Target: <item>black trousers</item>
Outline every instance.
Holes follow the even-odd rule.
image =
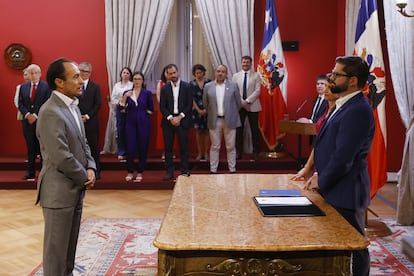
[[[236,151],[238,156],[241,156],[243,153],[243,140],[244,124],[246,117],[248,118],[251,131],[252,139],[253,151],[256,155],[260,153],[260,132],[258,122],[258,112],[250,112],[246,110],[242,107],[239,112],[241,122],[242,126],[238,128],[237,127],[236,136]]]
[[[27,156],[28,160],[27,167],[27,176],[32,177],[36,176],[35,175],[35,164],[36,156],[40,154],[40,149],[39,142],[36,136],[36,122],[32,124],[29,124],[27,120],[23,118],[22,123],[22,127],[25,140],[27,149]]]
[[[189,166],[188,159],[189,161],[188,141],[188,137],[189,129],[181,126],[176,127],[170,124],[162,127],[164,140],[165,152],[165,168],[167,173],[172,175],[174,170],[173,153],[173,149],[175,134],[177,133],[178,140],[180,149],[180,169],[181,173],[185,173],[189,172]]]
[[[100,164],[99,140],[99,122],[92,119],[89,121],[84,123],[85,128],[86,136],[91,152],[91,154],[95,161],[96,165],[96,171],[97,175],[100,174],[101,169]]]
[[[352,251],[352,267],[353,275],[364,276],[368,276],[370,269],[370,258],[368,248],[361,250]],[[365,210],[352,210],[340,208],[333,206],[353,227],[359,232],[363,235],[365,235]]]

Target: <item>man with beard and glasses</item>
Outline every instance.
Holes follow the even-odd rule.
[[[306,185],[307,189],[316,190],[353,226],[362,234],[365,234],[365,210],[370,204],[370,182],[368,172],[368,166],[366,158],[370,151],[375,128],[373,113],[371,106],[361,90],[366,85],[369,74],[369,66],[364,60],[356,56],[337,57],[335,66],[332,73],[328,74],[328,82],[332,93],[339,95],[335,108],[318,134],[314,146],[314,161],[316,173]],[[368,249],[353,251],[352,258],[352,267],[353,275],[369,275],[370,261]]]

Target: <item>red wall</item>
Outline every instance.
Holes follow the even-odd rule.
[[[58,1],[42,0],[32,1],[16,0],[14,1],[0,1],[0,24],[3,28],[0,43],[0,48],[3,52],[10,43],[22,43],[32,51],[33,57],[32,62],[40,65],[43,71],[42,79],[45,79],[48,64],[56,58],[64,56],[78,62],[86,60],[93,64],[91,79],[100,83],[103,103],[100,113],[101,129],[101,146],[103,143],[108,113],[108,107],[104,99],[109,94],[106,66],[105,39],[105,9],[103,0],[88,0]],[[307,103],[299,113],[294,112],[307,96],[315,96],[315,77],[320,74],[331,72],[335,57],[344,54],[345,49],[344,44],[345,0],[332,1],[320,0],[303,0],[293,1],[275,0],[282,40],[287,41],[299,41],[299,52],[285,52],[286,64],[289,72],[288,93],[288,111],[292,119],[309,115],[312,102]],[[0,104],[0,125],[5,126],[3,133],[0,137],[0,156],[25,155],[26,149],[20,123],[16,119],[16,110],[13,103],[15,88],[22,80],[22,72],[11,69],[4,62],[0,62],[0,89],[5,95]],[[388,144],[388,158],[388,171],[397,171],[400,167],[405,130],[398,114],[390,79],[387,86],[388,94],[387,102]],[[255,16],[255,44],[261,46],[263,29],[265,1],[256,1]],[[296,155],[297,151],[297,137],[288,134],[284,139],[287,149]],[[304,154],[308,153],[310,149],[306,139],[304,139]],[[257,61],[259,53],[257,52],[255,57]]]
[[[66,57],[77,62],[88,61],[94,66],[91,78],[100,84],[103,99],[108,93],[108,85],[106,65],[105,36],[105,12],[103,0],[93,0],[83,1],[79,0],[69,1],[61,1],[39,0],[33,1],[15,0],[13,1],[1,1],[0,8],[0,24],[2,31],[0,42],[0,48],[2,53],[10,43],[21,43],[30,49],[32,53],[32,63],[38,64],[42,69],[42,79],[45,80],[48,65],[57,58]],[[0,140],[0,155],[25,155],[26,148],[21,128],[21,122],[16,120],[16,110],[13,103],[16,85],[22,82],[22,72],[8,67],[4,62],[0,62],[0,88],[4,96],[0,104],[0,125],[4,127]],[[104,102],[100,114],[102,126],[101,131],[104,135],[108,111],[108,106]]]

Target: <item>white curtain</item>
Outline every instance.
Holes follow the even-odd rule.
[[[119,79],[119,74],[122,67],[127,66],[134,70],[142,71],[146,75],[152,70],[157,59],[165,35],[174,1],[175,0],[105,0],[106,36],[106,53],[109,87],[111,88]],[[105,137],[104,151],[110,153],[116,152],[116,134],[115,113],[111,104]]]
[[[247,55],[254,56],[254,0],[247,0],[243,1],[237,0],[195,0],[197,10],[203,29],[203,33],[208,44],[212,62],[214,68],[221,64],[228,66],[228,75],[230,78],[233,74],[241,69],[241,57]]]
[[[414,133],[412,120],[414,111],[414,67],[414,18],[407,18],[398,13],[395,1],[384,1],[384,13],[390,69],[396,99],[402,121],[407,129],[407,133],[405,143],[403,155],[402,165],[399,178],[399,190],[397,212],[397,222],[404,225],[414,224],[414,158],[413,154],[414,140]],[[411,13],[414,8],[414,1],[408,1],[407,11]]]
[[[352,55],[355,46],[355,42],[356,26],[361,0],[347,0],[346,3],[346,19],[345,24],[346,24],[345,28],[346,36],[345,45],[346,49],[346,55]]]

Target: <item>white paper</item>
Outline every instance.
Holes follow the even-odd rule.
[[[295,197],[280,197],[276,196],[266,197],[261,196],[263,197],[255,197],[256,200],[259,205],[264,205],[285,206],[303,206],[312,205],[312,202],[306,197],[301,196]]]

